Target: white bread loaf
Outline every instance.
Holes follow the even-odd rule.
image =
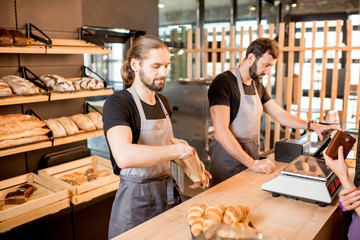
[[[91,119],[92,123],[93,122],[97,129],[102,129],[103,127],[102,115],[100,113],[96,112],[91,112],[86,115]]]
[[[12,93],[11,89],[7,83],[2,79],[0,77],[0,96],[3,96],[12,95]]]
[[[69,117],[75,122],[75,123],[79,128],[85,131],[91,131],[96,130],[96,126],[94,124],[87,115],[83,114],[77,114]]]
[[[1,124],[0,127],[0,135],[5,135],[14,133],[18,133],[24,131],[33,129],[37,128],[41,128],[47,125],[45,121],[35,120],[26,120],[28,121],[8,122],[10,123]]]
[[[6,140],[0,141],[0,148],[1,148],[18,145],[28,143],[45,140],[49,139],[48,138],[48,136],[44,135],[40,135],[38,136],[34,136],[22,138],[17,139],[13,140]]]
[[[75,82],[79,84],[82,89],[87,89],[85,90],[94,89],[99,89],[104,88],[104,83],[96,79],[88,77],[82,77],[84,78],[77,79]]]
[[[24,95],[31,94],[35,94],[40,93],[40,91],[34,84],[27,80],[23,78],[13,75],[9,75],[1,78],[9,85],[11,89],[15,94]]]
[[[74,134],[79,133],[79,130],[76,124],[68,117],[59,117],[61,118],[56,118],[56,119],[64,128],[68,136]]]
[[[47,119],[49,120],[45,120],[45,121],[52,132],[54,138],[55,137],[62,137],[67,135],[67,133],[64,127],[55,119]]]
[[[46,74],[48,75],[43,75],[38,78],[49,88],[54,88],[55,85],[62,82],[66,82],[67,80],[64,78],[58,75],[52,74]]]

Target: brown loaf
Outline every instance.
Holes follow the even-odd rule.
[[[13,43],[18,44],[27,44],[28,42],[28,38],[21,32],[17,30],[9,30],[9,31],[13,38]]]
[[[4,29],[0,29],[0,43],[5,44],[12,44],[13,42],[13,38],[11,34],[8,30]]]
[[[91,131],[96,130],[96,127],[87,115],[83,114],[77,114],[69,117],[75,122],[75,123],[79,128],[85,131]]]
[[[0,141],[5,140],[17,139],[20,138],[34,136],[43,135],[47,134],[50,130],[46,128],[34,128],[36,129],[27,130],[22,132],[5,135],[0,135]]]
[[[4,96],[11,95],[12,93],[11,89],[7,83],[2,79],[0,77],[0,96]]]
[[[96,112],[91,112],[87,114],[87,115],[94,124],[95,125],[97,129],[102,129],[103,127],[102,115],[100,113]]]
[[[55,85],[58,84],[62,82],[66,82],[67,80],[64,78],[60,76],[52,74],[47,74],[49,75],[43,75],[38,78],[49,88],[54,88]]]
[[[28,120],[30,121],[25,121],[13,122],[2,124],[0,126],[0,135],[5,135],[14,133],[18,133],[24,131],[33,129],[37,128],[41,128],[47,125],[45,121],[35,120]]]
[[[15,191],[13,192],[9,192],[5,197],[5,204],[20,204],[25,203],[27,199],[26,198],[25,196],[26,192],[24,191]]]
[[[5,115],[0,115],[0,124],[4,124],[6,123],[22,121],[29,120],[36,120],[38,119],[34,116],[21,114],[7,114]]]
[[[13,75],[9,75],[1,78],[10,86],[10,87],[12,91],[16,94],[22,95],[31,94],[36,94],[40,92],[39,90],[34,84],[27,80],[23,78]]]
[[[45,120],[45,121],[47,125],[50,129],[52,131],[53,137],[60,137],[68,135],[64,127],[55,119],[47,119],[49,120]]]
[[[82,89],[88,89],[86,90],[93,89],[99,89],[104,88],[104,83],[96,79],[87,77],[84,77],[77,80],[76,81],[77,85],[78,83]]]
[[[56,92],[62,92],[73,91],[80,90],[81,89],[79,85],[76,83],[71,81],[67,81],[65,82],[61,82],[54,85],[53,90]]]
[[[0,148],[2,148],[12,146],[29,143],[38,141],[47,140],[48,138],[48,136],[44,135],[38,135],[40,136],[35,136],[23,138],[21,138],[13,140],[6,140],[0,141]]]
[[[56,118],[56,119],[64,128],[68,136],[69,135],[75,134],[79,132],[79,130],[75,123],[68,117],[59,117],[61,118]]]

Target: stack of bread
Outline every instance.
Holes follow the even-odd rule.
[[[55,92],[64,92],[81,90],[98,89],[104,88],[104,83],[96,79],[87,77],[80,78],[74,81],[67,80],[64,78],[58,75],[52,74],[47,74],[39,77],[39,78],[48,88],[53,90]]]
[[[0,96],[2,96],[11,95],[12,93],[20,95],[38,94],[41,92],[39,88],[34,85],[33,83],[26,79],[13,75],[10,75],[0,78]]]
[[[6,115],[0,115],[0,148],[39,141],[45,140],[49,138],[46,134],[50,131],[48,128],[45,128],[47,122],[42,121],[35,117],[30,115],[18,114],[8,114]]]
[[[224,207],[226,206],[216,204],[212,204],[208,206],[201,204],[193,204],[188,211],[187,215],[188,223],[190,224],[193,237],[198,237],[203,231],[206,238],[210,238],[214,232],[212,231],[208,231],[213,225],[220,223],[226,224],[234,227],[243,231],[256,232],[256,230],[249,225],[250,222],[248,214],[250,210],[249,207],[241,205]],[[231,231],[221,233],[223,237],[230,238],[235,237],[236,233]]]
[[[45,121],[47,125],[53,133],[53,137],[61,137],[76,134],[80,132],[80,130],[87,131],[92,131],[98,129],[102,129],[103,127],[102,117],[100,113],[96,112],[91,112],[87,114],[77,114],[67,117],[52,118]]]
[[[94,181],[99,177],[104,177],[110,175],[110,173],[109,171],[105,169],[100,171],[96,171],[92,168],[90,168],[85,171],[85,174],[84,174],[80,172],[74,172],[70,174],[66,174],[62,175],[59,179],[68,183],[74,186],[80,185],[86,182],[90,182]]]

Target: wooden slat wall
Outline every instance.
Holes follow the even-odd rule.
[[[325,20],[323,29],[324,39],[323,46],[316,46],[317,22],[313,20],[311,32],[312,36],[311,46],[305,46],[305,35],[306,31],[304,22],[301,23],[300,34],[300,45],[295,47],[295,23],[289,23],[288,38],[288,46],[285,45],[285,23],[279,23],[278,30],[278,43],[280,51],[276,68],[276,76],[268,76],[268,81],[263,83],[271,96],[271,78],[275,78],[275,100],[280,106],[285,106],[286,110],[290,112],[292,104],[297,104],[297,109],[295,115],[299,117],[306,115],[306,120],[316,119],[323,123],[326,110],[342,110],[341,119],[345,119],[349,122],[349,110],[355,117],[355,126],[359,128],[360,102],[360,72],[357,81],[357,93],[352,95],[351,99],[356,99],[356,109],[348,109],[350,96],[351,69],[350,67],[352,62],[351,53],[354,50],[360,50],[360,46],[352,46],[352,35],[353,29],[350,19],[343,23],[342,20],[336,20],[335,38],[335,46],[328,46],[329,22]],[[228,60],[231,68],[235,67],[236,63],[240,64],[242,62],[247,46],[244,46],[244,40],[247,36],[251,42],[253,40],[253,30],[250,26],[247,30],[242,27],[236,32],[235,26],[231,26],[230,33],[226,33],[224,28],[218,33],[215,27],[213,28],[212,37],[215,40],[221,33],[221,38],[209,48],[208,37],[208,30],[204,28],[204,39],[200,39],[200,34],[199,29],[195,29],[195,49],[193,49],[193,40],[192,29],[188,30],[187,57],[187,78],[194,78],[204,77],[205,78],[213,77],[226,70],[224,66]],[[346,67],[344,89],[344,96],[342,105],[342,109],[336,109],[336,105],[342,100],[337,100],[339,70],[338,70],[340,50],[346,54]],[[280,124],[267,116],[265,122],[265,150],[270,149],[270,141],[271,123],[274,122],[274,129],[273,142],[280,140]],[[332,55],[334,60],[333,64],[331,97],[328,102],[325,95],[329,52],[334,52]],[[274,24],[270,24],[267,32],[263,26],[259,25],[257,32],[257,37],[264,37],[268,31],[268,38],[274,38]],[[303,89],[302,88],[304,81],[309,81],[310,85],[308,97],[308,106],[302,106]],[[304,76],[305,52],[311,50],[310,67],[311,76]],[[341,32],[342,24],[346,24],[347,29],[346,44],[340,44],[341,40]],[[319,97],[315,97],[315,81],[316,74],[321,74],[320,81]],[[320,64],[316,64],[315,57],[315,51],[322,51],[322,57],[321,68],[319,72]],[[282,63],[284,59],[284,53],[288,53],[288,60],[286,64],[286,72]],[[291,129],[286,127],[285,130],[285,137],[290,137]],[[208,76],[208,63],[212,63],[212,67],[211,76]],[[220,68],[216,66],[218,53],[220,53]],[[227,48],[226,39],[226,34],[230,35],[230,41]],[[295,131],[295,137],[299,137],[300,133],[297,128]],[[294,64],[299,63],[296,73],[294,71]],[[200,49],[200,41],[203,41],[204,48]],[[229,52],[230,59],[226,60],[226,52]],[[203,55],[203,65],[200,66],[201,55]],[[239,46],[236,46],[236,38],[239,37]],[[195,73],[192,72],[192,67],[195,62]],[[202,67],[203,76],[199,76],[201,71],[200,67]],[[299,54],[299,59],[295,59],[295,54]],[[306,109],[306,112],[301,115],[302,109]],[[195,61],[193,64],[193,53],[195,53]],[[208,59],[208,53],[211,53],[211,59]],[[313,107],[319,110],[316,112],[313,111]],[[218,48],[217,42],[220,42],[220,48]],[[238,55],[234,54],[238,51]]]

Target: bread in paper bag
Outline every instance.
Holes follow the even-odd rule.
[[[198,184],[202,189],[207,183],[207,178],[205,174],[205,167],[204,165],[199,158],[197,153],[195,149],[193,147],[193,151],[195,152],[195,154],[185,159],[177,159],[172,161],[176,163],[176,164],[180,166],[184,172],[193,182]],[[176,144],[179,143],[179,140],[175,138],[170,139],[170,140],[172,144]]]

